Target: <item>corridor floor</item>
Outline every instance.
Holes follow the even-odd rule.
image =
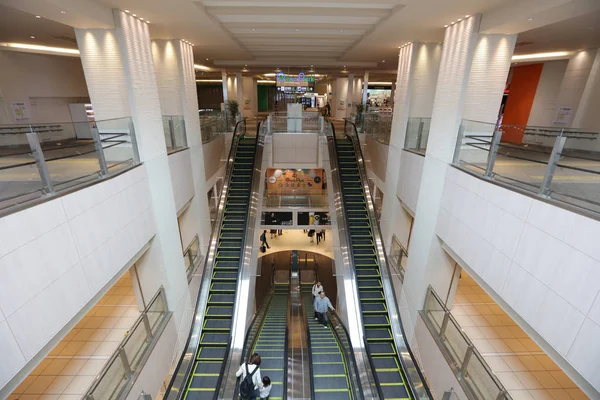
[[[272,240],[268,229],[267,232],[267,243],[272,247],[264,253],[259,252],[259,257],[267,255],[271,253],[290,250],[307,251],[318,253],[333,259],[333,252],[332,241],[333,243],[332,232],[330,229],[326,230],[326,240],[316,244],[316,236],[313,242],[302,229],[283,229],[283,236],[276,236]],[[259,237],[257,238],[255,243],[260,243]],[[262,229],[258,235],[262,234]]]
[[[140,314],[130,276],[127,272],[99,301],[15,390],[7,400],[74,400],[81,399],[96,376],[110,357]]]
[[[534,341],[494,301],[463,269],[453,305],[452,313],[470,339],[508,391],[514,400],[582,400],[588,398]]]

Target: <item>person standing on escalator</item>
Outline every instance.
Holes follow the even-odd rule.
[[[324,328],[328,328],[328,318],[327,314],[328,308],[333,311],[334,309],[328,297],[325,296],[325,292],[321,291],[317,297],[314,302],[314,307],[317,314],[318,320],[322,325],[323,323]]]
[[[320,281],[318,281],[313,285],[312,289],[313,301],[313,306],[315,301],[315,300],[319,295],[319,293],[323,291],[323,287]],[[314,316],[315,320],[318,320],[318,316],[315,308],[314,312]]]
[[[257,400],[260,396],[260,390],[263,386],[260,370],[261,356],[257,353],[253,353],[246,363],[242,363],[236,373],[236,377],[242,377],[240,385],[240,397],[245,400]]]

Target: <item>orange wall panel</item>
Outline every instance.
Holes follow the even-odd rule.
[[[515,67],[513,70],[510,88],[510,92],[508,96],[504,112],[503,121],[503,125],[519,125],[524,126],[527,124],[543,67],[542,63]],[[523,137],[523,130],[512,128],[505,128],[503,134],[502,140],[508,142],[521,144]]]

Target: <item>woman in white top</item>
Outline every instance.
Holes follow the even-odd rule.
[[[313,285],[312,290],[313,300],[313,304],[316,297],[318,297],[320,292],[323,291],[323,287],[321,283],[322,282],[317,282]],[[318,320],[316,311],[314,311],[314,316],[315,320]]]
[[[250,356],[250,357],[247,363],[242,363],[237,372],[236,373],[237,377],[242,377],[241,381],[243,382],[249,372],[252,376],[252,381],[254,384],[254,393],[247,399],[254,400],[260,397],[259,389],[263,387],[262,382],[260,370],[261,358],[259,354],[255,353]]]

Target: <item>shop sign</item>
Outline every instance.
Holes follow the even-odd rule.
[[[276,78],[278,83],[314,83],[315,81],[314,76],[307,76],[302,72],[300,72],[297,76],[295,75],[286,75],[285,73],[281,72],[277,74]]]

